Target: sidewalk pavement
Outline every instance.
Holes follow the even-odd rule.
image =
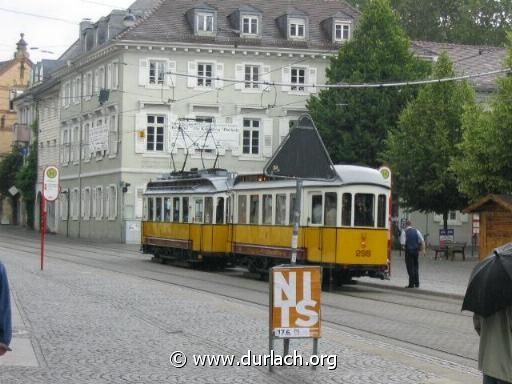
[[[434,251],[428,250],[426,256],[419,256],[419,263],[420,288],[414,291],[421,292],[430,293],[452,297],[461,298],[464,296],[471,272],[475,266],[479,261],[478,255],[471,256],[471,252],[467,253],[465,262],[458,254],[454,260],[442,258],[434,259]],[[390,280],[380,280],[372,278],[363,278],[359,279],[360,283],[370,285],[384,286],[394,289],[403,289],[408,283],[408,275],[406,269],[404,252],[393,251],[391,263],[391,273]]]

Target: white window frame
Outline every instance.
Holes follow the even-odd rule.
[[[198,62],[197,65],[197,88],[214,88],[215,86],[215,64],[214,62]],[[206,66],[211,66],[211,75],[207,76]],[[208,81],[210,85],[205,85]],[[201,65],[203,67],[201,71],[200,69]]]
[[[80,127],[79,125],[75,125],[72,129],[73,134],[72,135],[72,140],[71,157],[70,161],[74,164],[78,164],[80,155]]]
[[[105,75],[106,71],[105,70],[105,66],[100,66],[98,69],[98,73],[99,77],[98,82],[98,96],[99,94],[99,90],[105,89]]]
[[[118,153],[118,139],[119,135],[118,130],[118,114],[112,114],[108,116],[109,122],[108,147],[109,158],[115,158]]]
[[[215,16],[213,13],[207,12],[198,12],[196,15],[196,22],[197,32],[200,34],[210,34],[214,33],[215,29],[215,25],[214,24],[215,20]],[[207,23],[211,18],[211,24]],[[211,30],[207,27],[211,26]]]
[[[153,86],[164,86],[166,83],[167,61],[168,60],[150,59],[148,61],[148,70],[147,79],[148,85]],[[153,64],[155,66],[153,80],[151,74],[152,70],[151,68]],[[159,77],[160,73],[163,75],[161,79]]]
[[[245,157],[262,157],[262,142],[263,134],[262,125],[263,123],[261,119],[257,118],[252,118],[248,117],[242,119],[241,140],[241,155]],[[254,131],[258,133],[258,140],[257,151],[255,154],[253,151],[253,142],[254,138],[253,135]],[[245,152],[245,132],[249,132],[249,152]],[[258,121],[258,127],[254,127],[254,122]],[[249,126],[245,125],[246,121],[249,122]]]
[[[334,36],[334,41],[336,42],[340,42],[347,41],[350,39],[351,29],[351,24],[346,22],[335,22],[334,27],[334,32],[333,30]],[[347,34],[346,38],[344,37],[345,27],[347,28]],[[338,37],[338,26],[340,30],[340,37]]]
[[[145,131],[146,138],[145,151],[147,153],[165,153],[166,149],[166,136],[167,116],[163,114],[154,113],[154,114],[146,114]],[[153,142],[150,144],[149,137],[149,130],[150,126],[154,128],[153,134],[154,138]],[[158,142],[157,137],[162,136],[162,149],[156,149]],[[159,117],[163,117],[163,123],[158,123],[157,121]],[[153,117],[154,121],[153,123],[149,123],[149,117]],[[157,132],[160,127],[162,129],[162,133],[160,136]],[[151,145],[152,149],[148,149],[150,145]]]
[[[293,92],[302,92],[300,93],[306,92],[307,73],[308,69],[309,68],[297,66],[292,66],[290,69],[290,90]],[[304,81],[302,83],[298,82],[293,83],[293,76],[294,78],[293,72],[295,71],[302,71],[304,72],[303,77],[302,75]],[[297,80],[300,78],[298,72],[296,76]]]
[[[114,91],[115,90],[119,89],[119,61],[113,61],[112,64],[112,80],[111,87]]]
[[[74,187],[71,193],[71,199],[70,203],[71,209],[71,219],[75,221],[78,220],[79,214],[79,189]]]
[[[243,15],[241,19],[241,34],[245,36],[258,36],[259,34],[260,25],[259,18],[258,16],[250,15]],[[253,23],[251,23],[255,20],[256,22],[256,31],[253,31]],[[248,22],[248,28],[247,32],[245,29],[246,25],[246,19]]]
[[[288,24],[288,35],[290,39],[301,39],[301,40],[306,38],[306,20],[302,18],[290,18]],[[302,29],[302,33],[298,33],[301,31]]]
[[[62,154],[62,164],[64,165],[68,165],[70,160],[70,128],[65,126],[62,130],[62,148],[61,146]]]
[[[85,95],[84,95],[86,100],[90,100],[92,96],[93,92],[94,82],[93,73],[92,71],[88,71],[86,75],[86,80],[87,90],[85,91]]]
[[[257,64],[245,64],[244,67],[244,88],[247,90],[261,89],[261,84],[257,83],[251,83],[251,81],[261,81],[261,78],[262,66]],[[255,80],[254,76],[254,72],[255,68],[257,71],[257,77]],[[247,74],[249,74],[249,78],[248,80],[247,78]],[[249,68],[249,73],[247,71]]]

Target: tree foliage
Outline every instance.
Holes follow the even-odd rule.
[[[411,39],[466,44],[500,46],[506,44],[506,33],[511,28],[512,12],[512,0],[430,0],[426,1],[410,0],[391,0],[392,7],[398,14],[402,25]],[[371,0],[349,0],[350,3],[360,9],[364,8]]]
[[[498,90],[488,110],[480,106],[475,106],[467,110],[464,116],[464,132],[459,154],[452,162],[452,166],[457,176],[460,188],[471,200],[475,200],[489,193],[508,194],[512,193],[512,102],[512,77],[507,76],[498,80]],[[510,50],[507,65],[512,65],[512,50]]]
[[[386,142],[386,150],[383,157],[388,161],[395,175],[396,191],[406,207],[426,212],[435,212],[444,216],[445,226],[449,210],[458,210],[466,206],[467,198],[458,191],[457,180],[450,164],[453,158],[459,155],[460,150],[457,146],[462,140],[462,129],[464,108],[468,105],[474,108],[475,96],[470,86],[465,82],[444,82],[425,85],[419,92],[417,98],[408,105],[401,115],[398,127],[391,131]],[[447,55],[443,54],[434,67],[434,78],[450,77],[454,75],[453,66]]]
[[[16,185],[16,175],[18,171],[21,167],[23,163],[23,158],[18,148],[14,146],[12,152],[5,157],[0,163],[0,194],[6,196],[10,196],[8,189]]]
[[[307,107],[317,125],[333,161],[337,163],[360,163],[372,166],[379,165],[378,156],[389,129],[395,125],[400,112],[413,95],[413,89],[383,88],[334,88],[322,90],[318,96],[314,96],[308,100]],[[325,72],[329,83],[380,83],[412,80],[424,77],[429,71],[431,65],[414,57],[409,49],[409,41],[392,12],[388,0],[373,0],[365,9],[353,39],[341,48],[337,57],[331,59],[330,65]]]

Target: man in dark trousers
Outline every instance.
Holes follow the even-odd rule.
[[[411,221],[407,219],[405,230],[402,231],[401,238],[401,243],[405,248],[405,258],[406,266],[409,277],[409,283],[405,288],[419,288],[419,254],[421,249],[423,255],[425,255],[425,244],[423,236],[419,230],[411,226]]]
[[[11,341],[12,334],[11,315],[10,295],[8,282],[7,275],[4,265],[0,261],[0,356],[4,355],[8,351],[10,350],[9,345]]]

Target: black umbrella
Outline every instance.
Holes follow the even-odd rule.
[[[492,255],[488,256],[475,267],[471,275],[463,303],[462,310],[468,310],[486,317],[509,306],[512,306],[512,242],[502,247],[495,249]]]

